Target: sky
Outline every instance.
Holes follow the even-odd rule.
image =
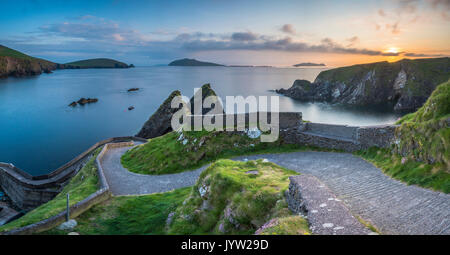
[[[141,66],[166,64],[178,58],[190,58],[230,65],[257,65],[288,66],[305,62],[324,63],[329,66],[339,66],[380,61],[395,61],[405,58],[439,57],[450,55],[450,0],[369,0],[365,1],[341,0],[294,1],[288,0],[271,1],[263,0],[166,0],[162,1],[82,0],[73,1],[37,0],[2,0],[0,4],[2,11],[0,18],[0,44],[23,52],[30,55],[61,63],[90,58],[106,57]]]

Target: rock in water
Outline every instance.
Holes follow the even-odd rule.
[[[79,104],[82,105],[93,103],[98,102],[98,99],[96,98],[82,98],[76,102]]]
[[[160,136],[172,131],[171,123],[171,119],[174,113],[181,109],[181,105],[179,108],[171,108],[171,103],[173,98],[177,96],[181,96],[181,92],[177,90],[172,92],[170,96],[163,102],[158,109],[146,122],[142,128],[136,136],[139,137],[148,139]]]
[[[128,109],[129,111],[135,109],[135,107],[133,106],[132,106],[128,107]]]
[[[211,87],[209,83],[204,85],[195,93],[195,94],[190,100],[190,104],[189,104],[191,111],[192,114],[195,114],[194,109],[194,105],[203,105],[204,100],[209,96],[218,96],[215,92]],[[220,109],[219,107],[220,112],[224,113],[222,104],[216,97],[216,99],[213,103],[211,108],[202,108],[202,115],[206,114],[216,107],[216,105],[220,107]],[[202,94],[201,98],[199,95],[200,91]]]
[[[138,88],[131,88],[127,90],[128,92],[137,91],[140,89]]]
[[[78,103],[74,101],[70,104],[68,105],[71,107],[75,107],[77,104]]]

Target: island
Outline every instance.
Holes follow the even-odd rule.
[[[168,64],[168,66],[225,66],[220,64],[215,63],[199,61],[195,59],[191,59],[185,58],[183,59],[175,60]]]
[[[295,67],[307,67],[322,66],[327,66],[323,63],[319,63],[321,64],[316,63],[306,62],[305,63],[301,63],[293,65]]]
[[[65,64],[61,64],[38,58],[33,57],[16,50],[0,45],[0,78],[6,78],[10,76],[17,77],[22,77],[35,75],[39,75],[43,73],[52,73],[53,70],[62,69],[74,69],[97,68],[131,68],[135,66],[133,64],[129,65],[112,59],[104,58],[90,59],[67,63]]]
[[[65,68],[68,69],[76,69],[95,68],[127,68],[134,67],[134,65],[128,65],[122,62],[120,62],[116,60],[105,58],[97,58],[93,59],[90,59],[77,61],[64,64]]]

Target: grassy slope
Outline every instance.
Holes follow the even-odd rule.
[[[95,152],[94,156],[88,162],[70,181],[58,195],[52,200],[36,208],[20,218],[5,225],[0,227],[0,232],[5,231],[24,226],[46,219],[58,214],[66,209],[66,194],[70,192],[70,206],[86,198],[97,190],[99,185],[97,173],[97,168],[95,164],[95,158],[102,148],[98,148]]]
[[[32,57],[20,52],[4,46],[0,45],[0,76],[4,76],[7,75],[6,71],[8,62],[6,58],[7,57],[15,58],[19,65],[25,70],[32,70],[37,72],[42,69],[52,69],[56,68],[56,64],[52,62],[45,60],[37,58]]]
[[[0,45],[0,56],[5,56],[12,57],[20,59],[27,59],[31,60],[32,59],[36,59],[32,57],[20,52],[4,46]]]
[[[400,138],[400,142],[396,146],[396,151],[405,153],[414,158],[426,161],[443,163],[450,169],[450,160],[449,156],[450,142],[450,129],[448,125],[448,120],[450,117],[450,80],[439,85],[431,95],[425,104],[416,112],[405,116],[396,123],[401,125],[395,134]]]
[[[437,163],[433,164],[429,164],[417,161],[409,158],[405,158],[402,164],[402,158],[399,154],[393,153],[388,149],[371,148],[367,150],[358,152],[356,154],[367,160],[383,170],[383,172],[393,178],[407,183],[408,184],[414,184],[425,188],[429,188],[446,193],[450,193],[450,175],[442,164]]]
[[[99,58],[95,59],[91,59],[78,61],[67,63],[65,65],[78,67],[81,68],[124,68],[128,67],[128,65],[122,62],[117,61],[112,59],[102,58]]]
[[[172,132],[160,137],[150,139],[148,143],[137,147],[129,151],[122,156],[122,164],[129,170],[136,173],[147,174],[162,174],[173,173],[195,169],[203,165],[221,158],[227,158],[258,153],[279,153],[310,149],[319,150],[321,149],[291,144],[284,144],[282,140],[272,143],[262,143],[259,138],[252,139],[244,135],[231,132],[188,131],[190,132],[183,132],[183,138],[179,139],[180,135],[176,132]],[[187,145],[182,144],[184,139],[187,139]]]
[[[165,226],[167,217],[170,212],[176,209],[187,197],[191,191],[191,187],[187,187],[168,192],[141,196],[128,196],[114,197],[109,200],[95,206],[78,217],[76,219],[78,223],[77,227],[73,230],[69,231],[63,231],[55,229],[42,233],[44,234],[66,234],[69,232],[75,231],[83,235],[88,234],[116,234],[120,235],[131,234],[165,234]]]
[[[398,140],[394,147],[394,155],[389,150],[373,149],[358,153],[364,158],[370,161],[384,170],[388,175],[411,184],[416,184],[425,187],[430,188],[448,193],[450,192],[450,154],[449,150],[450,146],[450,128],[448,127],[447,120],[450,116],[450,80],[437,87],[426,102],[417,112],[406,115],[396,123],[401,125],[396,131],[396,135]],[[405,158],[399,155],[405,155]]]
[[[193,188],[190,195],[176,211],[168,233],[177,234],[252,234],[265,223],[274,218],[278,218],[280,222],[285,222],[281,218],[292,216],[284,197],[284,191],[288,188],[289,182],[288,176],[299,174],[293,171],[288,170],[269,162],[263,162],[263,160],[243,162],[228,160],[219,160],[214,163],[200,175],[199,179]],[[294,233],[309,233],[306,222],[304,218],[296,218],[297,225],[300,229]],[[248,174],[247,171],[257,171],[257,174]],[[206,191],[203,195],[199,194],[202,189]],[[284,227],[280,224],[280,228]]]
[[[95,206],[76,218],[78,225],[72,231],[63,231],[55,229],[41,233],[44,234],[65,234],[74,231],[83,235],[90,234],[116,234],[120,235],[129,234],[182,234],[186,233],[193,234],[204,233],[202,229],[208,229],[215,216],[210,217],[210,221],[201,222],[195,226],[175,220],[170,230],[166,225],[166,221],[170,212],[183,211],[192,206],[198,186],[178,189],[169,192],[140,196],[125,196],[115,197]],[[229,198],[236,202],[238,200],[244,206],[243,210],[249,213],[244,217],[250,217],[260,225],[267,219],[276,217],[278,223],[266,229],[261,234],[309,234],[308,223],[304,218],[292,215],[287,208],[283,195],[285,190],[288,186],[287,176],[297,173],[286,170],[271,163],[253,162],[244,163],[225,160],[227,161],[219,161],[214,169],[210,169],[204,177],[214,175],[213,179],[228,185],[221,185],[227,191],[222,193],[218,190],[214,190],[221,197],[214,200],[218,205],[226,202],[224,198]],[[232,231],[228,233],[253,233],[256,229],[255,225],[241,231]],[[255,177],[246,175],[245,171],[257,169],[261,174]],[[258,198],[249,200],[250,196]],[[184,206],[182,202],[188,199]],[[242,189],[247,189],[243,193]],[[253,202],[248,204],[248,200]]]

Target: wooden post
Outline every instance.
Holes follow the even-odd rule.
[[[69,201],[70,199],[69,193],[67,193],[67,202],[66,217],[66,222],[69,221],[70,213]]]

